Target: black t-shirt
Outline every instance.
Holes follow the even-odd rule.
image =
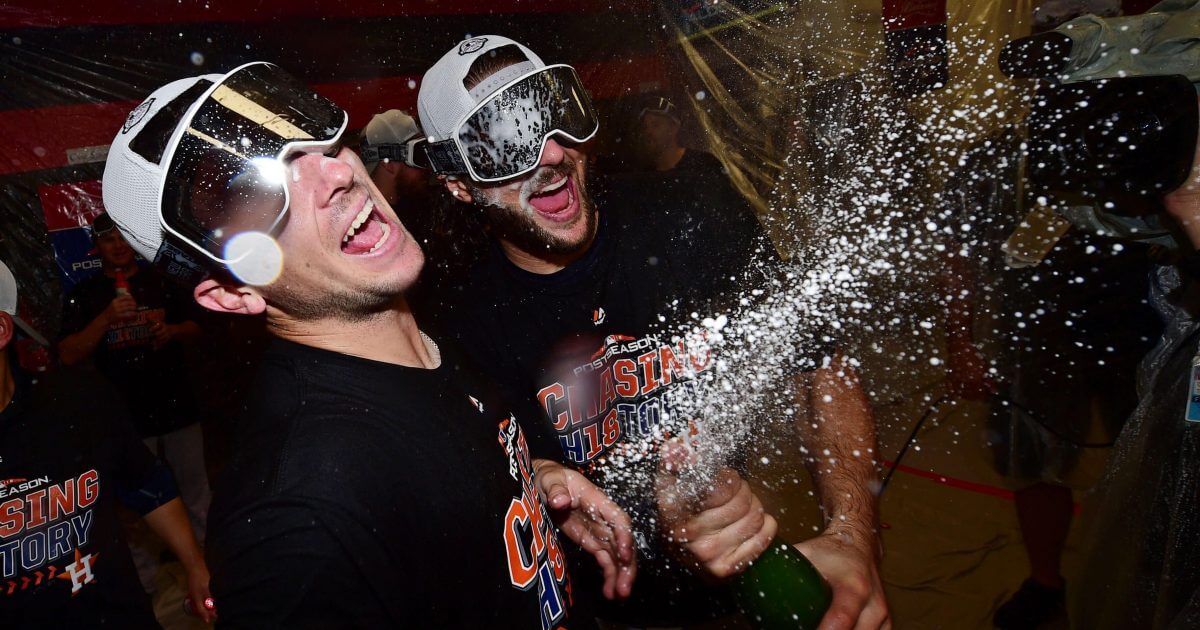
[[[136,317],[112,324],[95,350],[95,364],[117,387],[130,411],[135,428],[144,437],[160,435],[193,423],[195,404],[187,383],[182,349],[179,343],[173,342],[156,349],[150,327],[157,321],[173,324],[192,319],[190,296],[185,296],[152,268],[143,268],[128,278],[131,295],[138,305]],[[82,330],[109,305],[116,296],[115,280],[102,273],[97,273],[78,284],[68,294],[64,311],[62,333],[64,337]]]
[[[712,154],[698,149],[687,149],[676,166],[665,172],[666,175],[685,178],[691,177],[702,178],[715,182],[728,177],[720,160]]]
[[[358,627],[549,628],[586,626],[591,620],[572,608],[570,578],[557,536],[537,493],[524,436],[506,408],[470,381],[449,356],[434,370],[403,367],[275,340],[264,358],[233,455],[216,487],[210,517],[207,555],[222,625],[230,627]]]
[[[19,378],[16,397],[0,414],[0,628],[65,628],[69,627],[158,628],[135,570],[116,513],[117,500],[143,514],[176,497],[169,471],[156,461],[132,429],[109,384],[82,371],[45,377],[34,388]]]
[[[605,455],[624,445],[633,445],[654,434],[678,397],[699,382],[687,374],[710,369],[715,358],[671,336],[695,314],[727,313],[739,295],[738,288],[778,262],[755,217],[729,185],[708,187],[649,173],[601,183],[596,199],[600,222],[596,238],[586,254],[555,274],[532,274],[514,266],[497,246],[472,273],[462,291],[443,291],[434,296],[443,302],[422,305],[422,316],[436,318],[443,330],[459,341],[466,354],[514,398],[523,394],[542,422],[526,427],[540,456],[556,458],[583,471],[632,514],[642,536],[654,536],[653,454],[636,464],[642,474],[629,474],[628,461],[616,468]],[[672,560],[663,556],[643,560],[631,613],[614,615],[658,626],[703,617],[706,606],[685,610],[712,597],[696,581],[666,567]],[[661,602],[650,592],[664,589]]]

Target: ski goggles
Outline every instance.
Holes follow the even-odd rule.
[[[341,108],[311,90],[305,84],[273,64],[254,62],[232,70],[209,88],[175,131],[166,147],[159,208],[163,228],[219,264],[232,265],[239,256],[227,255],[227,247],[238,235],[253,232],[271,234],[282,221],[289,207],[287,161],[298,153],[329,153],[337,151],[349,118]]]
[[[641,109],[637,117],[639,121],[648,113],[656,114],[668,117],[677,122],[681,121],[675,106],[671,101],[664,97],[656,97]]]
[[[437,174],[466,175],[479,182],[495,182],[520,176],[537,169],[546,143],[551,136],[560,136],[576,143],[586,142],[597,133],[599,124],[589,96],[572,66],[559,64],[533,70],[505,84],[477,105],[464,116],[448,139],[426,145],[430,162]]]
[[[360,149],[361,157],[364,162],[381,162],[385,160],[397,161],[413,168],[431,169],[430,161],[426,153],[427,139],[418,136],[403,143],[389,143],[371,144],[365,137],[362,141]]]

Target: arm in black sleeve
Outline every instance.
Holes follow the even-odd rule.
[[[110,451],[114,457],[117,488],[120,502],[140,515],[145,515],[179,496],[178,490],[172,473],[165,463],[153,455],[136,433],[122,407],[117,407],[107,416],[105,434],[110,442]]]

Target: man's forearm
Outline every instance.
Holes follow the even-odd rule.
[[[178,496],[143,516],[146,523],[167,545],[185,567],[190,570],[203,562],[203,556],[184,506]]]
[[[857,374],[844,358],[836,357],[830,365],[803,376],[799,387],[800,404],[809,411],[799,415],[796,422],[803,444],[804,461],[811,475],[826,522],[826,529],[844,532],[876,548],[878,468],[877,445],[874,419]]]
[[[67,365],[73,365],[82,361],[94,351],[102,339],[108,328],[108,323],[102,315],[93,319],[89,324],[79,331],[62,339],[58,347],[60,360]]]

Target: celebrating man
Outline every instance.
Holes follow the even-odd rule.
[[[746,293],[736,280],[765,258],[771,264],[770,250],[756,221],[739,207],[720,207],[729,194],[680,186],[649,191],[603,191],[593,200],[584,145],[599,127],[587,93],[571,66],[546,64],[524,45],[491,35],[464,40],[448,52],[424,75],[417,109],[429,140],[428,157],[461,211],[474,204],[495,243],[457,297],[430,309],[494,379],[536,403],[542,424],[530,428],[533,443],[606,484],[630,509],[646,499],[648,484],[625,468],[621,449],[655,434],[679,391],[688,386],[686,349],[656,336],[667,325],[682,325],[692,313],[717,313]],[[813,459],[810,464],[828,524],[821,536],[798,545],[834,586],[835,599],[826,618],[827,627],[877,627],[890,625],[877,570],[878,541],[875,526],[873,423],[853,370],[844,358],[832,357],[798,379],[805,413],[796,424]],[[664,505],[640,515],[665,540],[688,540],[695,562],[717,578],[737,573],[763,550],[777,528],[741,478],[726,470],[719,488],[699,503],[712,512],[729,505],[722,518],[679,524]],[[642,567],[636,610],[610,611],[628,622],[655,625],[683,623],[712,608],[715,593],[667,568],[662,558]]]

